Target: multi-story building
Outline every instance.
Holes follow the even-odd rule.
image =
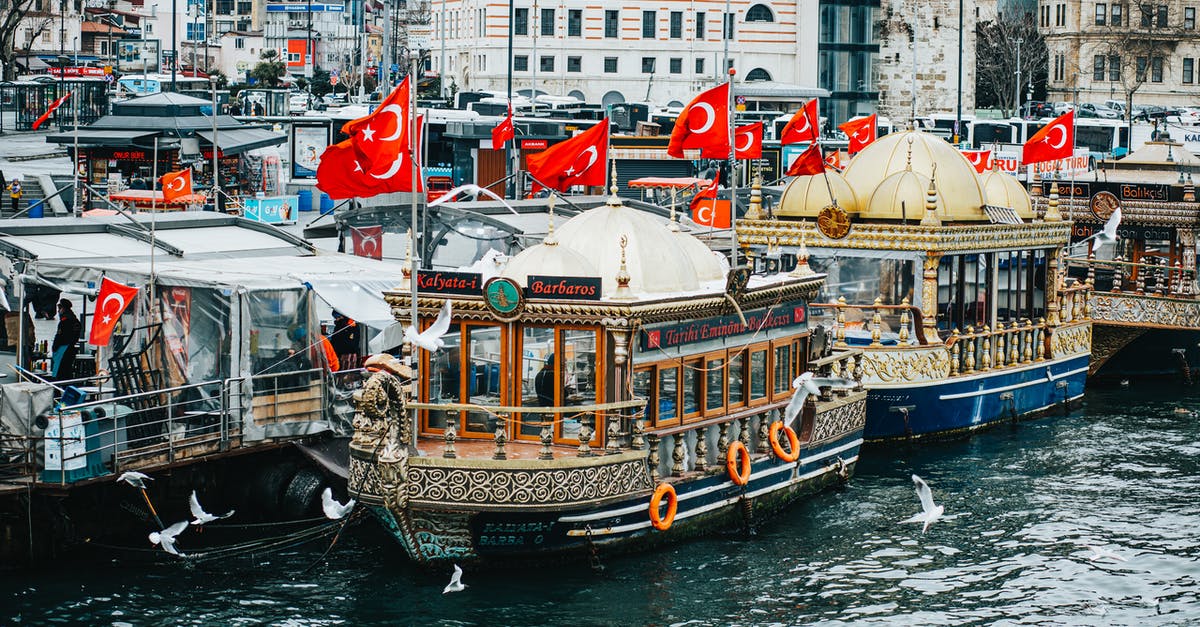
[[[961,111],[965,115],[973,114],[975,101],[975,35],[980,9],[978,4],[952,0],[932,0],[924,2],[901,2],[897,0],[884,0],[880,9],[878,37],[878,63],[875,69],[879,113],[890,118],[893,123],[909,124],[914,116]]]
[[[343,72],[362,66],[377,66],[379,60],[370,58],[363,51],[367,44],[365,34],[363,4],[362,0],[321,0],[316,2],[270,2],[265,5],[263,28],[266,48],[280,50],[290,75],[299,77],[309,73],[310,69],[321,68],[328,70],[337,69]]]
[[[1040,0],[1038,8],[1038,24],[1049,51],[1048,99],[1070,102],[1126,101],[1131,94],[1133,104],[1176,105],[1195,105],[1200,92],[1197,73],[1200,60],[1200,34],[1197,30],[1197,14],[1200,3],[1193,0],[1148,0],[1143,2],[1060,0]]]
[[[840,122],[857,115],[868,115],[876,111],[879,92],[877,86],[880,45],[876,23],[879,19],[880,5],[878,0],[862,2],[821,2],[820,9],[818,58],[819,77],[818,86],[828,91],[831,95],[822,102],[821,114],[830,120]]]

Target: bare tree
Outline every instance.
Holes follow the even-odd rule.
[[[27,39],[24,43],[27,49],[38,36],[52,24],[52,17],[37,11],[39,0],[0,0],[0,62],[3,66],[3,80],[10,81],[17,77],[17,62],[16,35],[23,28],[28,29]]]
[[[1094,48],[1094,57],[1105,57],[1107,79],[1118,83],[1124,96],[1126,121],[1131,123],[1134,94],[1148,82],[1162,82],[1169,72],[1173,54],[1181,42],[1190,37],[1191,33],[1183,28],[1182,20],[1174,4],[1160,4],[1141,0],[1130,5],[1131,11],[1120,25],[1112,24],[1100,44]]]
[[[1018,94],[1024,92],[1023,85],[1016,84],[1018,80],[1029,85],[1044,83],[1048,67],[1048,51],[1032,14],[1021,14],[1014,12],[1000,14],[994,20],[980,21],[977,25],[976,80],[976,106],[998,108],[1006,115],[1019,115]],[[1018,76],[1018,49],[1020,72]]]

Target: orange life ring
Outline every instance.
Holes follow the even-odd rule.
[[[800,455],[800,448],[798,438],[794,430],[780,422],[773,422],[770,428],[769,435],[770,443],[774,453],[778,457],[783,461],[789,463],[797,461]],[[790,452],[784,450],[779,439],[779,433],[781,430],[786,434],[788,441]]]
[[[735,485],[742,486],[747,484],[751,475],[751,463],[750,456],[745,446],[742,442],[736,440],[727,447],[727,471],[731,480]]]
[[[677,496],[674,487],[667,483],[660,483],[651,497],[649,505],[649,515],[652,526],[659,531],[665,531],[670,528],[677,513]],[[665,517],[660,517],[659,508],[664,495],[667,499],[667,509]]]

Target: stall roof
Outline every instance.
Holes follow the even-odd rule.
[[[224,155],[238,154],[252,149],[280,144],[287,141],[287,136],[264,129],[252,128],[219,130],[217,134],[216,143]],[[211,145],[213,141],[213,131],[197,131],[196,134]]]
[[[78,143],[85,147],[123,147],[132,146],[138,140],[151,137],[158,134],[158,131],[104,130],[97,130],[81,128],[78,132]],[[71,145],[75,143],[77,137],[73,133],[46,136],[47,143]]]

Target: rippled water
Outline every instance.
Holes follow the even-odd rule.
[[[299,625],[368,624],[507,625],[914,624],[1162,625],[1200,623],[1200,524],[1198,478],[1200,418],[1181,412],[1200,408],[1200,394],[1171,386],[1136,386],[1130,390],[1089,391],[1082,410],[980,434],[971,441],[905,450],[867,451],[849,488],[804,502],[761,528],[757,537],[725,536],[686,543],[648,554],[604,560],[607,570],[597,576],[586,568],[466,574],[466,592],[441,595],[447,577],[410,568],[372,523],[357,527],[334,548],[328,562],[304,574],[325,546],[217,567],[70,564],[69,570],[0,577],[0,622],[26,624],[258,624]],[[922,535],[919,526],[895,524],[919,509],[909,474],[925,477],[948,516]],[[1090,545],[1106,549],[1125,559],[1092,559]]]

